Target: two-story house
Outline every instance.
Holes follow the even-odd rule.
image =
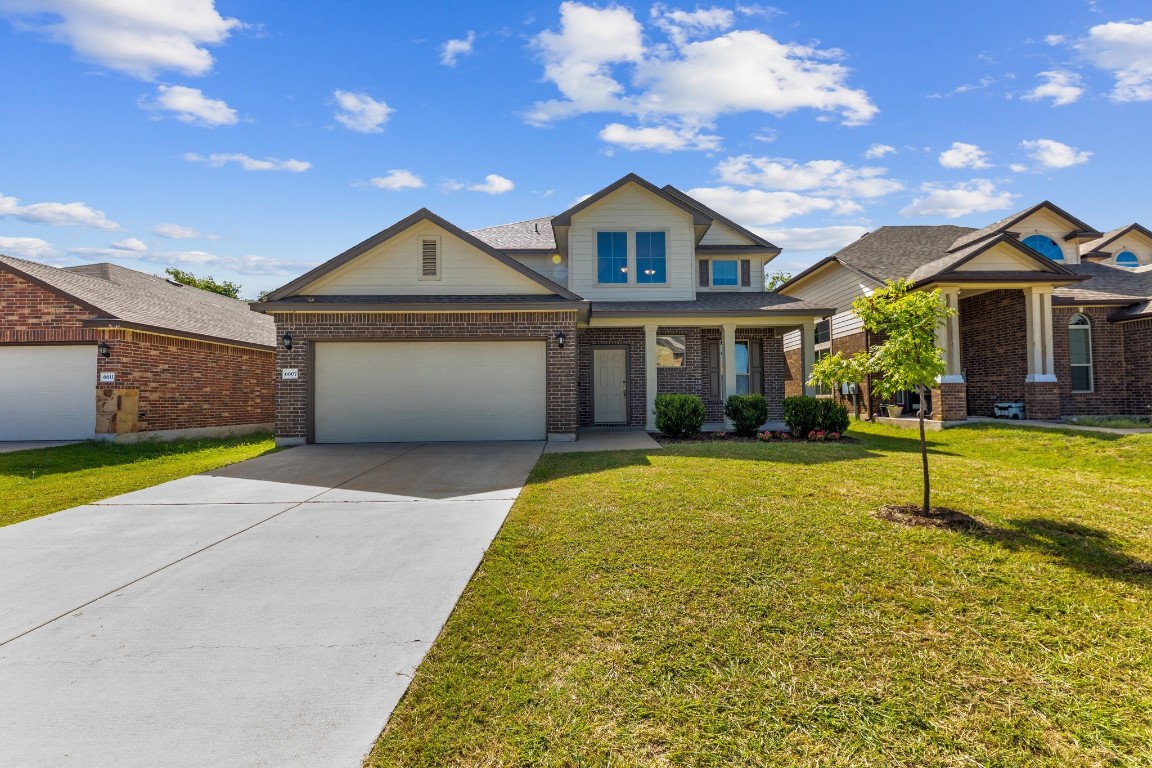
[[[723,398],[733,393],[758,392],[767,396],[772,416],[779,417],[785,386],[784,334],[794,330],[811,340],[817,321],[836,310],[830,305],[763,291],[763,266],[780,252],[774,245],[670,186],[661,188],[630,174],[558,215],[466,232],[424,208],[270,294],[252,307],[275,318],[278,342],[276,435],[280,443],[573,438],[582,428],[653,428],[653,403],[658,393],[691,393],[703,397],[712,421],[721,423]],[[815,345],[804,342],[802,357],[810,366]]]
[[[958,312],[938,331],[937,342],[948,368],[933,390],[928,408],[937,421],[962,421],[971,416],[992,417],[996,403],[1024,403],[1028,418],[1051,419],[1081,415],[1147,414],[1152,405],[1152,232],[1136,223],[1103,234],[1046,200],[980,229],[947,225],[882,227],[809,268],[778,289],[784,295],[837,308],[814,332],[816,355],[859,352],[873,343],[850,308],[852,301],[891,280],[906,278],[924,290],[939,289],[943,301]],[[798,330],[785,334],[786,392],[799,393],[804,377],[804,340]],[[857,400],[863,413],[875,412],[879,405],[865,381]],[[918,403],[912,392],[898,399],[907,411]]]

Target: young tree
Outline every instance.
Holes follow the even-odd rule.
[[[785,283],[792,278],[792,274],[782,271],[778,271],[765,276],[765,292],[771,292],[781,285]]]
[[[839,383],[863,381],[868,374],[881,376],[872,380],[872,390],[881,397],[893,397],[897,392],[914,389],[920,394],[918,412],[923,478],[923,496],[922,513],[928,516],[930,509],[930,481],[925,428],[925,407],[927,391],[939,376],[947,372],[941,351],[936,345],[936,330],[956,311],[941,302],[939,291],[913,291],[910,281],[901,280],[890,282],[870,295],[858,297],[852,304],[853,312],[860,317],[865,327],[884,341],[846,360],[839,353],[829,356],[814,364],[809,384],[835,387]]]
[[[191,273],[174,268],[168,268],[164,271],[176,282],[229,297],[238,300],[241,286],[228,281],[218,281],[210,276],[199,277]]]

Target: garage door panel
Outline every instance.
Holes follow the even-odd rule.
[[[315,357],[314,428],[316,442],[363,442],[544,439],[546,430],[546,350],[544,341],[449,341],[441,342],[318,342]]]
[[[77,346],[22,346],[0,347],[0,440],[64,440],[93,438],[95,430],[96,348],[90,345]]]

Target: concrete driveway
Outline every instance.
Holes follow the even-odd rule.
[[[0,766],[141,766],[358,768],[506,516],[543,446],[542,442],[304,446],[0,529]]]

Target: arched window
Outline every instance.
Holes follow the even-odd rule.
[[[1072,316],[1069,322],[1069,342],[1071,373],[1071,392],[1093,392],[1093,370],[1091,340],[1091,327],[1088,319],[1083,314],[1077,314]]]
[[[1044,235],[1034,234],[1022,240],[1022,243],[1037,252],[1053,261],[1064,261],[1064,254],[1060,247],[1050,238]]]
[[[1125,250],[1117,254],[1114,259],[1115,264],[1130,268],[1134,268],[1139,266],[1139,261],[1136,255],[1130,251]]]

